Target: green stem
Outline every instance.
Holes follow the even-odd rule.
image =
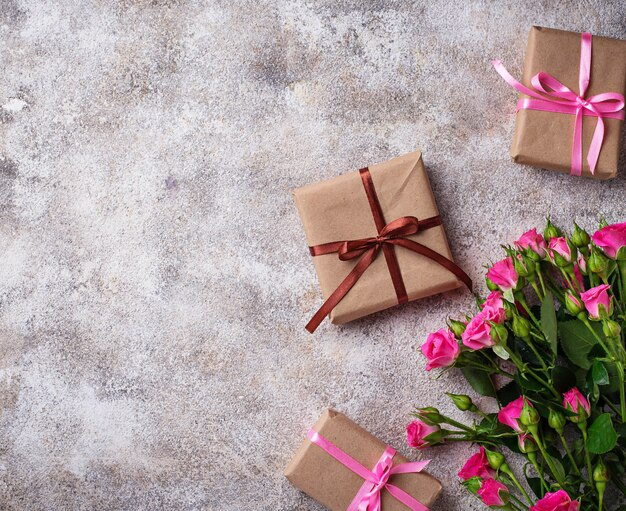
[[[576,278],[575,277],[572,279],[571,275],[566,271],[562,268],[560,268],[562,274],[566,280],[571,290],[576,292],[579,293],[581,292],[580,286]]]
[[[559,474],[554,465],[551,457],[548,453],[546,449],[538,429],[538,425],[536,424],[527,427],[535,441],[554,478],[561,487],[564,487],[564,483],[561,479]]]
[[[585,317],[583,320],[583,322],[605,351],[607,354],[615,359],[615,353],[607,347],[603,340],[596,332],[591,325],[589,320]]]
[[[626,298],[626,261],[618,260],[617,264],[619,271],[621,287],[620,288],[623,303]]]
[[[533,281],[532,283],[531,281],[531,286],[532,286],[540,301],[543,301],[543,297],[536,283]]]
[[[586,420],[585,420],[578,423],[577,425],[581,431],[583,436],[584,448],[586,462],[589,482],[593,480],[593,472],[591,466],[591,461],[589,452],[587,448],[587,443],[588,437]]]
[[[456,427],[469,433],[475,434],[475,430],[457,421],[446,416],[442,416],[442,422]]]
[[[539,466],[537,462],[536,453],[528,453],[527,456],[529,460],[535,469],[537,473],[544,491],[547,492],[549,491],[549,487],[546,482],[544,478],[543,470]]]
[[[518,498],[514,495],[510,493],[509,495],[512,500],[514,501],[517,506],[517,509],[524,510],[526,509],[527,505],[525,504]]]
[[[619,383],[620,404],[621,418],[622,423],[626,422],[626,396],[624,384],[624,367],[621,361],[616,362]]]
[[[599,511],[603,511],[604,507],[603,506],[603,498],[604,494],[603,492],[599,492],[598,499],[598,507]]]
[[[605,402],[605,403],[616,415],[620,416],[621,414],[620,410],[606,397],[607,396],[602,395],[601,396]]]
[[[537,328],[541,331],[541,325],[528,306],[525,299],[523,297],[520,299],[518,299],[524,309],[528,314],[531,319],[534,323]]]
[[[528,502],[532,506],[533,502],[528,494],[518,480],[510,468],[507,464],[503,464],[500,468],[502,472],[504,472],[512,481]]]
[[[548,368],[544,361],[542,356],[539,353],[532,341],[526,343],[531,349],[540,362],[544,371],[548,372]]]
[[[536,380],[543,385],[552,392],[556,399],[561,400],[562,396],[555,390],[551,384],[540,376],[529,366],[524,364],[511,349],[507,347],[506,349],[510,356],[513,361],[520,370],[523,368]]]
[[[560,438],[565,451],[569,459],[576,474],[580,476],[580,471],[567,444],[566,440],[562,432],[558,434]]]
[[[546,292],[546,288],[544,282],[541,270],[540,270],[538,266],[537,273],[540,283],[544,295],[545,297]]]

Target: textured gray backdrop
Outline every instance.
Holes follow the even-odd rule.
[[[10,510],[96,509],[319,510],[319,506],[287,483],[280,472],[323,407],[335,406],[408,455],[403,432],[413,405],[431,404],[452,412],[442,392],[468,390],[456,373],[437,380],[424,372],[418,348],[428,332],[442,326],[447,315],[470,310],[473,299],[461,291],[411,304],[339,328],[325,323],[313,337],[302,329],[321,299],[290,189],[421,147],[457,261],[482,285],[483,264],[528,227],[542,224],[547,212],[564,225],[574,218],[590,229],[601,211],[609,221],[624,220],[625,163],[620,178],[606,184],[513,165],[508,156],[516,94],[490,68],[489,59],[498,57],[519,76],[529,27],[534,24],[626,38],[623,1],[551,2],[353,1],[67,1],[1,0],[0,23],[0,508]],[[438,511],[482,509],[460,489],[455,474],[471,448],[454,446],[429,452],[433,471],[447,486]]]

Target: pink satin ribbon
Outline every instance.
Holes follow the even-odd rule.
[[[531,80],[534,90],[527,88],[510,75],[499,60],[493,60],[492,65],[505,81],[520,92],[532,97],[520,99],[517,104],[516,112],[522,109],[538,110],[575,115],[575,120],[572,151],[571,175],[581,176],[582,171],[582,128],[583,116],[594,116],[598,118],[592,141],[589,147],[587,158],[591,173],[594,174],[604,137],[604,123],[603,118],[611,118],[624,120],[624,96],[615,92],[602,93],[591,97],[585,98],[590,79],[591,65],[592,35],[588,33],[582,33],[579,81],[579,96],[546,72],[538,72]]]
[[[419,473],[428,465],[429,461],[412,462],[393,466],[393,458],[397,451],[388,445],[375,467],[370,471],[313,429],[310,429],[307,435],[310,441],[321,448],[365,481],[348,507],[346,511],[382,511],[380,493],[384,488],[397,500],[413,511],[429,511],[429,509],[410,495],[399,488],[388,483],[389,478],[394,474],[409,473]]]

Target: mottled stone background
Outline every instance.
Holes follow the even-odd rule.
[[[0,508],[8,510],[155,510],[317,510],[321,508],[290,485],[280,473],[309,426],[327,405],[336,407],[408,454],[403,431],[413,405],[433,404],[455,415],[442,392],[468,390],[458,375],[450,373],[438,380],[425,373],[417,349],[428,332],[442,325],[447,315],[469,310],[473,300],[463,291],[431,298],[340,327],[324,324],[313,337],[302,328],[321,301],[315,276],[290,189],[421,147],[457,261],[480,283],[485,261],[499,256],[498,247],[550,214],[563,225],[574,218],[590,229],[602,211],[609,221],[623,220],[626,172],[608,184],[512,165],[507,152],[513,129],[514,92],[490,69],[489,59],[499,57],[518,75],[531,23],[626,38],[624,1],[431,2],[334,0],[320,1],[73,1],[1,0],[0,15]],[[438,511],[481,509],[459,486],[455,474],[470,448],[454,447],[432,451],[432,472],[447,484]]]

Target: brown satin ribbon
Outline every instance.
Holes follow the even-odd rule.
[[[337,252],[340,260],[345,261],[361,257],[356,265],[316,313],[305,327],[312,334],[323,320],[344,297],[378,256],[382,248],[399,303],[408,303],[408,298],[395,252],[395,246],[401,246],[431,259],[455,274],[471,291],[472,282],[468,275],[457,265],[440,254],[425,246],[406,238],[420,231],[441,225],[441,217],[437,216],[420,221],[416,217],[410,216],[401,217],[387,224],[368,168],[364,168],[359,171],[378,233],[376,237],[326,243],[310,247],[310,252],[313,257]]]

